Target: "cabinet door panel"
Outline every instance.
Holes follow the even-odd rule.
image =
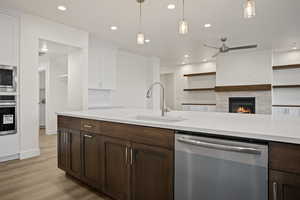
[[[70,129],[68,133],[68,139],[67,137],[68,143],[68,160],[69,158],[68,165],[68,173],[69,173],[74,176],[79,178],[81,174],[81,144],[80,131]]]
[[[102,173],[103,177],[103,191],[115,199],[120,200],[129,200],[130,176],[130,166],[127,161],[128,161],[128,151],[130,144],[129,142],[113,138],[103,137],[102,142],[102,155],[103,165],[102,169],[103,169]]]
[[[18,61],[17,57],[18,45],[18,22],[16,18],[4,14],[0,14],[0,27],[2,27],[0,33],[0,65],[11,65],[16,66]]]
[[[101,171],[100,166],[101,168],[100,153],[100,139],[101,137],[96,134],[89,133],[85,132],[82,132],[82,168],[83,166],[82,173],[82,177],[84,181],[93,186],[99,188],[101,187],[100,173]]]
[[[138,144],[132,143],[133,154],[132,175],[132,200],[172,200],[173,198],[173,152],[169,150],[161,148]]]
[[[269,180],[270,178],[269,187],[269,200],[299,200],[300,198],[300,176],[291,173],[287,173],[271,170],[270,169]]]
[[[57,140],[58,148],[58,153],[57,151],[58,159],[58,167],[63,170],[66,170],[67,168],[67,160],[68,162],[67,155],[67,141],[66,139],[68,132],[66,129],[62,128],[60,128],[58,132]]]

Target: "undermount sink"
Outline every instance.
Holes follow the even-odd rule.
[[[146,115],[137,115],[135,118],[135,119],[140,120],[149,121],[166,122],[179,122],[185,120],[185,118],[173,116],[162,116]]]

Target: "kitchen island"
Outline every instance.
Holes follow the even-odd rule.
[[[170,200],[174,199],[174,157],[175,135],[178,130],[182,133],[210,137],[224,138],[232,140],[263,143],[269,147],[268,159],[269,187],[269,199],[287,200],[298,199],[300,192],[300,145],[300,119],[285,117],[277,117],[266,115],[252,115],[225,113],[211,113],[176,111],[167,114],[171,120],[164,120],[158,117],[160,113],[148,110],[132,109],[110,109],[68,112],[58,112],[58,126],[59,130],[58,145],[58,166],[68,174],[78,179],[117,200],[133,199],[138,200]]]

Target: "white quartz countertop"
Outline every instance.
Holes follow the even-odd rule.
[[[209,112],[187,111],[174,111],[167,113],[168,116],[181,117],[185,119],[185,120],[178,122],[162,122],[136,119],[136,116],[140,115],[159,116],[160,112],[151,110],[141,109],[117,108],[112,108],[110,109],[96,109],[83,111],[61,112],[56,113],[59,115],[106,121],[131,124],[138,125],[163,128],[177,130],[197,132],[200,134],[205,133],[224,136],[232,136],[253,139],[273,141],[300,144],[300,118],[284,116],[263,115],[257,114],[247,114],[227,113]]]

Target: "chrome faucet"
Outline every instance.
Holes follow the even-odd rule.
[[[152,94],[153,87],[156,85],[159,85],[161,89],[160,108],[161,106],[161,116],[165,116],[165,112],[166,112],[165,106],[164,87],[162,83],[160,82],[154,82],[154,83],[150,85],[149,89],[148,89],[146,97],[149,98],[151,98]]]

